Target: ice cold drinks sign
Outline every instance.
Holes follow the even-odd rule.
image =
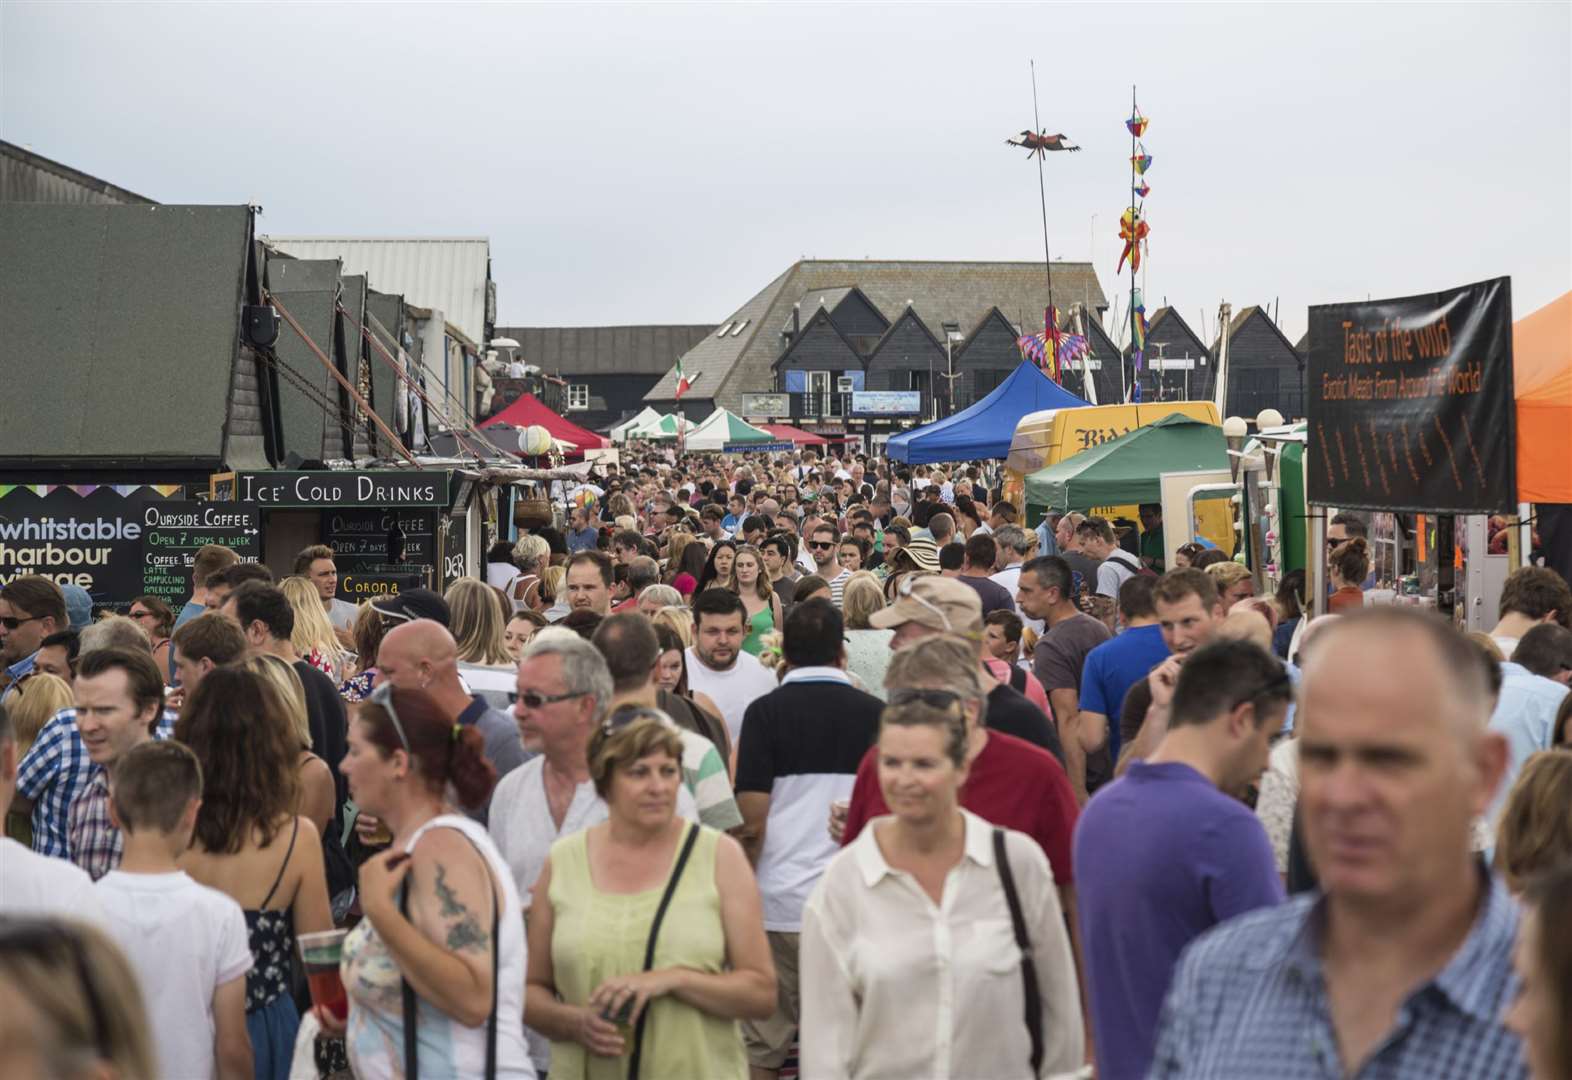
[[[449,474],[444,471],[323,471],[242,473],[237,476],[237,499],[243,503],[254,503],[263,508],[367,507],[372,508],[402,507],[445,508],[449,505]]]

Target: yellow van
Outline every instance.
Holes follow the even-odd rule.
[[[1017,425],[1005,465],[1004,494],[1026,521],[1024,502],[1024,477],[1083,451],[1175,413],[1210,424],[1221,426],[1215,403],[1208,401],[1168,401],[1136,404],[1119,404],[1039,411],[1025,415]],[[1230,505],[1224,500],[1203,500],[1198,506],[1200,533],[1230,555],[1234,549],[1234,537]],[[1111,520],[1122,518],[1138,522],[1138,508],[1134,506],[1094,507],[1088,512]]]

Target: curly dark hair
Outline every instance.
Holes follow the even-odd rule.
[[[204,779],[203,796],[193,836],[206,852],[229,855],[238,852],[253,829],[264,847],[293,816],[298,792],[297,760],[300,752],[299,741],[277,692],[267,680],[245,669],[225,666],[210,671],[188,696],[175,727],[175,737],[197,755]]]

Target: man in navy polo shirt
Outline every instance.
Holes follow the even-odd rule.
[[[1093,648],[1086,658],[1081,679],[1081,732],[1089,755],[1106,747],[1109,762],[1117,760],[1120,747],[1119,725],[1123,700],[1130,687],[1147,677],[1150,671],[1171,654],[1158,625],[1152,591],[1159,579],[1142,575],[1129,578],[1120,587],[1118,605],[1123,631],[1115,637]],[[1088,759],[1088,787],[1093,790],[1108,778],[1111,768],[1094,782],[1091,775],[1092,761]]]

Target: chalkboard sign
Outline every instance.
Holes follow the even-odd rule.
[[[393,596],[408,589],[427,587],[427,579],[423,573],[350,572],[340,572],[338,587],[338,597],[353,603]]]
[[[456,516],[447,520],[443,529],[441,576],[444,587],[467,575],[467,521],[465,517]]]
[[[261,554],[259,512],[256,506],[232,502],[164,501],[147,505],[142,511],[142,568],[141,593],[158,597],[177,609],[192,592],[192,571],[197,551],[204,546],[214,544],[230,548],[244,561],[256,561]]]
[[[151,504],[168,505],[154,488],[146,485],[124,494],[107,485],[36,487],[0,484],[0,587],[19,575],[41,574],[60,584],[72,583],[87,589],[96,607],[123,611],[143,589],[142,512]]]
[[[333,549],[339,574],[338,598],[353,602],[391,593],[358,592],[351,588],[350,575],[373,575],[398,577],[418,576],[423,586],[437,560],[436,512],[405,509],[348,508],[323,510],[322,533],[325,543]]]

